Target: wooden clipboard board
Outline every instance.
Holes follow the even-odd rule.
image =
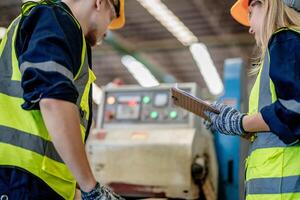
[[[193,113],[205,119],[205,120],[209,120],[207,116],[204,113],[204,111],[209,111],[219,114],[219,111],[204,101],[192,95],[187,92],[176,87],[172,87],[171,90],[171,96],[175,105],[180,107]]]

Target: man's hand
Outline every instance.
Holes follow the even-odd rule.
[[[232,135],[245,136],[246,132],[244,131],[242,122],[243,118],[247,114],[241,113],[236,109],[224,104],[220,103],[214,103],[213,105],[216,109],[220,111],[220,114],[212,113],[214,112],[205,111],[205,114],[209,117],[210,121],[211,122],[206,122],[207,127],[227,135]]]
[[[125,199],[111,191],[109,188],[103,185],[101,185],[97,182],[96,186],[89,192],[85,192],[81,191],[81,194],[82,200],[125,200]]]

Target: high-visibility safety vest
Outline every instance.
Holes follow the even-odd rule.
[[[256,137],[251,146],[249,151],[249,155],[246,161],[246,200],[300,200],[300,144],[290,145],[283,143],[273,132],[265,132],[263,133],[257,133]],[[253,114],[258,112],[265,106],[269,105],[277,100],[277,98],[274,85],[269,75],[270,63],[270,57],[269,52],[267,52],[259,73],[250,95],[249,104],[249,114]],[[286,108],[293,108],[294,101],[287,101],[278,99]],[[300,29],[292,28],[282,28],[273,34],[286,30],[292,30],[300,34]]]
[[[96,79],[93,73],[89,68],[85,37],[82,35],[83,44],[81,58],[81,65],[79,71],[75,76],[68,69],[53,61],[34,63],[24,62],[20,67],[16,55],[15,45],[16,37],[20,19],[24,16],[28,15],[33,8],[40,4],[49,4],[44,1],[38,3],[30,2],[25,3],[22,7],[22,15],[16,18],[9,27],[0,45],[0,166],[14,166],[28,171],[41,179],[57,193],[65,199],[74,199],[75,193],[76,182],[72,174],[55,149],[50,136],[45,126],[40,110],[34,110],[28,111],[21,108],[24,101],[22,97],[23,93],[21,85],[21,77],[23,72],[29,67],[34,67],[46,71],[54,71],[62,74],[72,80],[79,94],[79,96],[76,103],[80,112],[80,124],[82,140],[84,140],[90,113],[89,106],[89,94],[92,82]],[[80,29],[79,22],[69,13],[76,23]],[[59,4],[51,4],[50,6],[58,6],[63,9]]]

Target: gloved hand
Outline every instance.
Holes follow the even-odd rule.
[[[97,182],[96,186],[89,192],[85,192],[81,191],[81,194],[82,200],[126,200],[120,196],[116,194],[107,187],[103,185],[101,185]]]
[[[210,120],[210,122],[206,121],[205,123],[207,128],[209,128],[217,131],[224,134],[229,135],[236,135],[243,136],[247,135],[243,128],[242,124],[242,120],[245,115],[247,114],[241,113],[236,109],[230,106],[220,103],[215,103],[211,105],[221,112],[218,114],[212,112],[206,111],[205,112],[205,113],[208,117]]]

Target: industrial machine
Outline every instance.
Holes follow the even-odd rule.
[[[188,199],[199,199],[203,194],[208,199],[215,199],[218,191],[218,170],[213,138],[213,134],[204,128],[201,119],[193,114],[173,105],[170,95],[171,84],[163,84],[157,87],[149,88],[143,88],[139,86],[125,86],[114,88],[105,88],[102,103],[99,108],[98,118],[95,129],[87,142],[87,151],[94,175],[98,181],[109,186],[118,193],[127,197],[162,197]],[[178,87],[197,96],[201,96],[194,83],[178,84]]]

